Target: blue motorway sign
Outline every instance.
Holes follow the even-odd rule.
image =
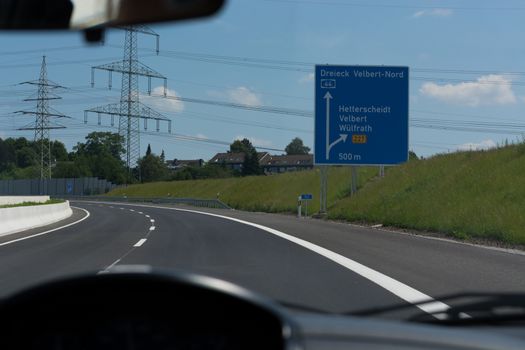
[[[315,164],[353,165],[390,165],[402,163],[408,160],[409,71],[408,67],[368,66],[351,66],[317,65],[315,73],[315,145],[314,160]]]
[[[302,199],[300,200],[311,200],[313,199],[313,195],[311,194],[301,194],[300,198]]]

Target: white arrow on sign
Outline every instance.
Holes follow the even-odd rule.
[[[323,98],[326,100],[326,160],[329,160],[329,155],[331,148],[340,142],[346,142],[348,135],[346,134],[340,134],[340,137],[336,140],[334,142],[330,143],[330,128],[329,130],[330,124],[330,102],[333,97],[330,93],[329,91],[328,91]]]
[[[328,90],[324,97],[326,101],[326,160],[330,159],[329,158],[329,153],[330,149],[329,144],[329,139],[330,131],[329,133],[330,119],[330,102],[333,97],[332,96]]]
[[[329,145],[328,148],[327,153],[329,153],[332,147],[336,145],[337,144],[342,141],[342,142],[346,142],[348,135],[346,134],[340,134],[340,137]]]

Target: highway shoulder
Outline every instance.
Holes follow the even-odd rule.
[[[35,228],[6,235],[0,237],[0,246],[9,244],[17,241],[26,239],[46,233],[56,231],[64,227],[68,227],[87,218],[89,216],[89,212],[83,209],[71,206],[72,212],[73,212],[71,216],[63,220],[48,225]]]

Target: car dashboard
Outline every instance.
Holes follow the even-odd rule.
[[[2,301],[0,305],[0,349],[75,350],[79,349],[122,350],[160,349],[164,350],[237,349],[327,350],[352,349],[525,349],[525,339],[517,336],[518,332],[509,334],[484,330],[462,329],[388,321],[369,318],[314,313],[287,309],[240,287],[227,282],[207,277],[181,273],[154,271],[146,267],[122,267],[109,273],[80,276],[47,283],[21,292]]]

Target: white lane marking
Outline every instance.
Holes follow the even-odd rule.
[[[109,208],[115,208],[113,206],[109,206]]]
[[[157,228],[154,226],[152,226],[148,229],[151,231],[155,230]]]
[[[136,210],[132,209],[129,209],[129,211],[134,212]]]
[[[40,236],[43,235],[74,225],[81,222],[85,220],[90,216],[90,212],[85,209],[73,206],[71,206],[71,208],[75,208],[84,211],[87,215],[81,219],[63,226],[33,235],[20,238],[10,241],[2,243],[0,243],[0,247],[3,246],[11,244],[17,242]]]
[[[139,247],[143,245],[146,241],[146,239],[141,239],[132,247]]]
[[[153,223],[156,221],[154,219],[150,219],[150,222]]]
[[[287,240],[301,246],[322,256],[354,272],[385,289],[395,295],[409,303],[414,305],[423,311],[432,314],[449,310],[450,306],[431,297],[405,284],[366,266],[346,257],[310,242],[271,228],[262,225],[239,219],[217,214],[186,209],[162,207],[157,206],[141,205],[147,207],[193,213],[215,217],[243,224],[257,228]],[[439,319],[446,317],[438,314],[433,316]],[[130,206],[142,206],[140,205],[126,204]]]
[[[108,266],[104,269],[98,272],[97,274],[101,274],[109,272],[109,270],[113,267],[122,260],[121,259],[120,257],[119,259],[118,259],[110,265]]]
[[[150,215],[145,215],[145,217],[150,218]]]
[[[123,210],[125,209],[121,207],[118,209]]]
[[[143,214],[143,212],[139,211],[138,210],[138,214]]]

